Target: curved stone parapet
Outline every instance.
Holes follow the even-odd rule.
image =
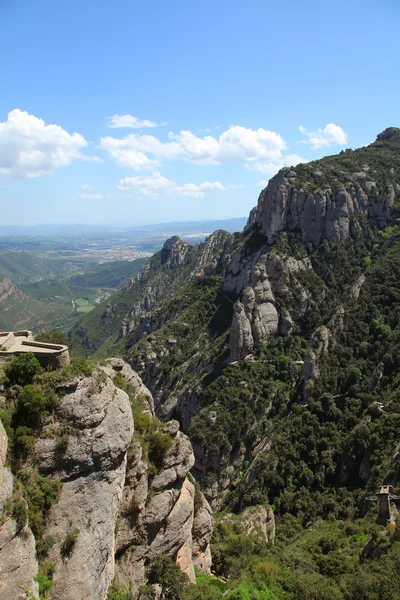
[[[0,332],[0,360],[6,360],[13,356],[28,352],[32,352],[43,367],[55,369],[65,366],[70,363],[68,347],[65,345],[34,341],[32,332],[25,330],[14,332]]]

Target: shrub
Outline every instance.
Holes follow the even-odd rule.
[[[63,435],[62,437],[58,439],[56,443],[55,450],[56,454],[61,455],[65,453],[68,448],[69,442],[69,436],[67,435]]]
[[[47,514],[53,504],[58,501],[62,485],[60,481],[47,478],[30,469],[26,469],[18,473],[18,479],[21,483],[24,497],[28,505],[29,523],[32,530],[37,540],[41,539],[43,533],[43,529]]]
[[[36,340],[40,342],[50,343],[52,344],[69,345],[69,340],[66,334],[58,329],[54,328],[49,330],[41,332],[36,335]]]
[[[47,535],[40,539],[36,540],[36,545],[39,558],[40,559],[42,559],[48,555],[49,550],[53,547],[54,543],[54,539],[51,535]]]
[[[31,428],[24,426],[18,426],[15,432],[14,441],[15,451],[18,456],[20,455],[26,457],[29,453],[34,447],[35,443],[35,437]]]
[[[199,512],[203,505],[203,496],[201,492],[200,485],[198,481],[194,480],[194,492],[194,514],[195,516]]]
[[[14,357],[6,364],[4,371],[5,375],[5,386],[10,387],[16,385],[24,386],[32,383],[35,377],[41,373],[42,369],[39,362],[33,353],[28,352]]]
[[[187,576],[183,573],[177,564],[167,555],[160,555],[154,559],[151,563],[148,573],[149,582],[152,584],[159,584],[162,588],[163,597],[166,600],[181,600],[183,593],[187,590],[189,583]]]
[[[119,587],[117,583],[112,583],[108,590],[107,596],[107,600],[134,600],[134,595],[133,597],[132,591],[125,586]]]
[[[64,541],[61,548],[61,554],[63,558],[68,558],[71,556],[76,544],[80,531],[78,528],[76,528],[69,532],[68,532]]]
[[[278,598],[272,590],[266,589],[256,589],[255,583],[242,583],[233,591],[226,596],[227,600],[278,600]]]
[[[20,530],[24,528],[27,523],[28,519],[28,510],[27,503],[23,499],[19,502],[14,504],[12,512],[12,518],[16,521],[17,529]]]
[[[19,424],[33,427],[37,427],[48,414],[50,409],[55,405],[56,399],[55,394],[50,392],[45,395],[42,388],[40,386],[32,384],[27,384],[21,391],[18,397],[17,402],[16,420]]]
[[[48,598],[47,593],[51,590],[53,582],[53,575],[55,571],[56,566],[54,562],[46,561],[40,564],[38,575],[35,578],[39,585],[39,590],[40,598]]]
[[[84,376],[91,376],[93,369],[93,365],[89,361],[84,358],[80,357],[73,357],[69,365],[65,366],[63,370],[64,374],[68,377],[79,376],[83,375]]]
[[[148,438],[149,448],[149,460],[153,463],[158,467],[162,465],[167,452],[171,449],[173,441],[170,435],[161,433],[157,431],[151,432]]]

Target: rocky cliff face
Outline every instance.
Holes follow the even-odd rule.
[[[226,275],[223,288],[228,291],[234,290],[240,294],[240,299],[235,302],[229,344],[232,360],[237,360],[249,354],[252,350],[268,340],[270,336],[279,332],[283,335],[287,335],[291,330],[294,322],[304,316],[308,305],[308,294],[295,275],[297,271],[304,271],[311,268],[311,263],[308,259],[299,260],[274,252],[269,251],[268,247],[264,247],[252,258],[256,263],[246,271],[246,276],[243,284],[243,271],[237,269],[235,263],[241,259],[235,255],[226,268]]]
[[[210,567],[209,545],[213,523],[207,503],[188,474],[195,460],[188,437],[181,433],[177,421],[162,425],[161,438],[168,440],[167,450],[158,463],[157,469],[150,464],[147,447],[134,432],[131,403],[140,405],[139,417],[150,424],[154,419],[154,408],[152,396],[129,366],[121,360],[114,359],[95,369],[91,376],[81,376],[60,384],[58,391],[60,397],[53,416],[46,421],[36,441],[34,453],[25,466],[33,468],[45,476],[62,482],[60,498],[50,509],[46,519],[44,537],[52,541],[47,557],[55,566],[50,597],[59,600],[105,600],[110,583],[116,578],[136,591],[146,582],[146,568],[152,558],[161,554],[171,555],[194,582],[194,562],[207,571]],[[34,597],[38,597],[38,587],[33,578],[38,573],[35,540],[28,526],[18,532],[13,518],[7,517],[0,526],[0,589],[5,600],[16,599],[21,588],[30,590]],[[0,428],[0,496],[3,502],[12,492],[12,476],[4,465],[7,446],[5,432]],[[129,390],[129,395],[115,383]],[[154,423],[154,431],[161,427]],[[195,510],[195,492],[198,496]]]
[[[343,173],[344,183],[338,183],[334,186],[326,184],[317,187],[313,192],[309,184],[299,184],[296,170],[283,170],[271,179],[266,189],[261,192],[258,202],[257,213],[254,222],[260,226],[260,230],[266,235],[269,241],[275,240],[280,232],[284,231],[297,233],[303,243],[318,244],[323,238],[341,240],[345,240],[356,233],[359,226],[355,218],[364,216],[374,222],[378,228],[384,227],[395,203],[399,199],[400,189],[397,182],[390,183],[383,194],[378,194],[378,184],[368,166],[364,166],[364,170],[353,173]],[[312,175],[317,183],[322,174],[317,169]]]
[[[7,447],[8,443],[5,431],[0,420],[0,513],[2,517],[0,521],[0,597],[5,600],[29,599],[28,590],[33,594],[34,598],[38,598],[39,588],[35,578],[38,572],[38,564],[34,537],[30,528],[26,525],[21,529],[14,517],[6,510],[7,502],[11,502],[13,491],[18,494],[14,488],[13,477],[9,469],[6,465]],[[25,505],[25,500],[21,502]]]

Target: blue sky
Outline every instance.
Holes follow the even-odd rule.
[[[400,88],[399,45],[400,6],[397,0],[313,0],[274,2],[263,0],[141,1],[65,0],[0,0],[0,223],[137,223],[245,216],[256,203],[260,188],[281,166],[312,159],[371,142],[386,126],[399,125]]]

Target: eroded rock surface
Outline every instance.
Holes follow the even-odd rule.
[[[120,359],[111,359],[87,376],[78,376],[59,385],[60,396],[53,416],[47,419],[36,442],[34,468],[47,477],[62,480],[60,498],[51,508],[46,519],[44,535],[51,536],[53,542],[47,558],[55,564],[52,588],[49,597],[55,600],[105,600],[109,586],[116,576],[136,593],[141,585],[146,583],[146,569],[151,559],[161,554],[169,554],[194,583],[194,563],[206,570],[211,569],[209,544],[213,525],[211,513],[207,513],[207,504],[200,492],[201,516],[195,515],[195,484],[188,474],[194,463],[192,446],[175,420],[164,424],[155,423],[155,429],[172,442],[157,468],[149,462],[147,446],[142,446],[140,437],[134,435],[131,401],[140,406],[141,415],[151,421],[155,418],[153,398],[136,373]],[[10,516],[0,525],[0,597],[9,600],[25,597],[21,591],[25,589],[38,598],[38,586],[34,579],[38,571],[35,540],[28,526],[18,531],[14,520]],[[12,494],[12,475],[5,466],[8,439],[0,423],[0,497],[2,502]]]
[[[35,598],[39,598],[39,588],[35,578],[38,572],[38,564],[36,554],[36,547],[34,537],[28,525],[19,530],[15,519],[5,513],[0,521],[0,597],[4,600],[20,600],[28,598],[28,591]],[[6,433],[0,420],[0,515],[3,510],[5,501],[11,498],[13,491],[13,478],[9,469],[5,466],[8,442]]]

